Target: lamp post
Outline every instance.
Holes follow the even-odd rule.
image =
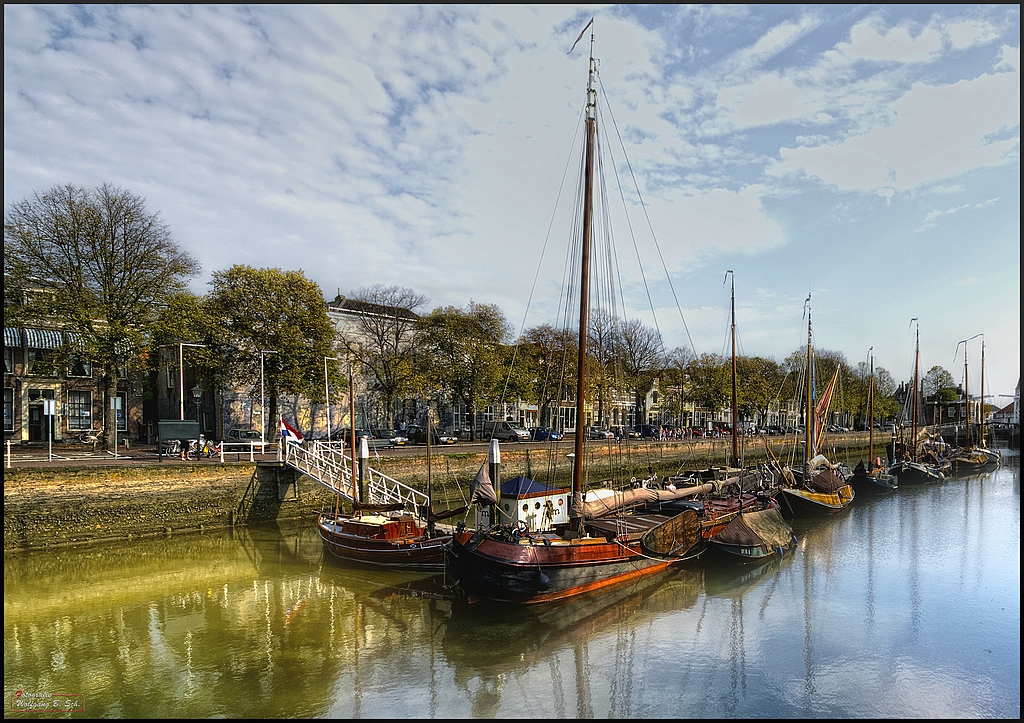
[[[261,443],[265,441],[266,434],[265,419],[265,402],[264,379],[264,356],[267,354],[277,354],[278,352],[270,350],[264,350],[260,349],[260,368],[261,390]]]
[[[202,434],[201,430],[200,409],[201,402],[204,391],[197,381],[197,384],[191,390],[193,400],[196,407],[196,415],[197,427],[199,431],[197,436],[196,459],[199,459],[202,451],[201,446],[201,438]]]
[[[190,343],[184,343],[178,342],[179,352],[179,384],[180,420],[184,421],[184,399],[183,376],[183,348],[187,346],[190,347],[200,347],[205,348],[206,344]]]

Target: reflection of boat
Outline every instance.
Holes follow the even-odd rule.
[[[599,245],[596,225],[605,222],[606,216],[594,213],[595,174],[606,166],[596,164],[598,67],[593,55],[593,33],[585,111],[585,134],[581,194],[575,207],[582,212],[581,222],[575,225],[579,247],[570,254],[579,264],[579,321],[576,331],[575,441],[567,521],[548,525],[537,531],[520,519],[516,525],[498,524],[487,530],[456,531],[449,553],[450,571],[471,600],[511,601],[529,603],[548,602],[623,583],[665,571],[699,555],[705,549],[696,512],[689,510],[676,515],[630,513],[626,507],[640,502],[654,490],[635,490],[641,499],[631,499],[631,491],[615,492],[613,498],[597,500],[593,509],[590,501],[584,504],[585,429],[588,424],[586,370],[589,362],[587,349],[590,314],[591,250],[610,249],[610,239],[606,238]],[[659,499],[686,495],[683,490],[673,496],[659,489]]]
[[[792,514],[835,514],[848,508],[853,501],[855,494],[848,482],[847,466],[830,462],[826,456],[817,452],[824,439],[825,422],[832,395],[842,366],[837,365],[834,375],[816,405],[814,400],[815,382],[810,301],[808,296],[807,303],[807,313],[808,325],[805,376],[805,418],[807,422],[805,428],[804,462],[801,468],[793,470],[786,467],[779,470],[782,481],[779,491],[785,509]]]
[[[875,426],[874,411],[874,370],[872,353],[870,357],[869,406],[868,420],[869,436],[868,459],[867,466],[862,460],[856,466],[850,479],[850,484],[858,494],[869,495],[883,494],[897,489],[898,477],[888,472],[881,458],[874,458],[874,430]]]

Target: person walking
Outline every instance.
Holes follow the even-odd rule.
[[[185,461],[189,460],[188,452],[189,452],[189,439],[179,439],[179,453],[180,459]]]

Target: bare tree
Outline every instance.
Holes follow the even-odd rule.
[[[665,365],[665,356],[664,347],[660,333],[655,329],[644,324],[638,318],[620,322],[616,330],[615,339],[615,350],[617,361],[623,372],[624,381],[633,390],[638,420],[647,421],[646,396],[654,381]]]
[[[7,309],[17,310],[27,318],[52,318],[77,335],[79,345],[76,351],[102,365],[102,382],[108,398],[117,393],[118,383],[138,361],[147,341],[147,330],[166,295],[184,290],[187,278],[196,274],[200,264],[173,241],[170,231],[157,214],[147,211],[144,199],[107,184],[91,190],[67,184],[12,204],[4,223],[5,321],[12,319]],[[104,405],[105,429],[113,429],[115,412]],[[113,435],[107,435],[107,446],[113,444]],[[48,293],[30,294],[40,289]]]
[[[416,312],[427,303],[427,297],[403,286],[379,284],[359,289],[346,300],[354,313],[351,327],[341,330],[341,340],[350,355],[358,362],[361,369],[371,380],[370,386],[377,394],[388,417],[388,424],[394,424],[394,404],[396,399],[413,391],[416,377],[416,334],[419,317]]]

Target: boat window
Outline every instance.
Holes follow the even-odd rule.
[[[528,512],[529,507],[527,502],[524,505],[523,503],[522,511],[524,512]]]

